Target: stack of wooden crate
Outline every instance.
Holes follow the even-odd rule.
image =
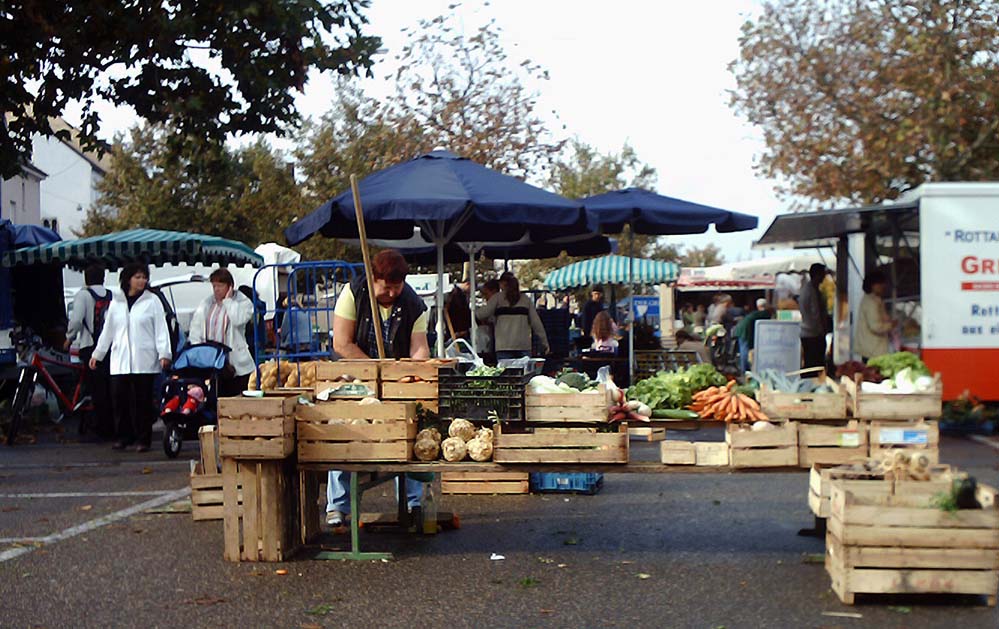
[[[434,413],[438,412],[439,377],[438,372],[441,367],[450,368],[455,362],[451,360],[438,360],[418,361],[404,359],[381,361],[382,400],[413,402]]]
[[[355,383],[367,387],[375,398],[381,394],[379,360],[360,359],[354,360],[343,359],[338,361],[318,363],[316,373],[315,394],[317,395],[329,389],[336,389],[343,385]],[[363,395],[347,395],[333,394],[330,399],[353,399],[367,397]]]
[[[305,463],[369,462],[403,462],[413,460],[413,445],[417,431],[416,404],[411,402],[393,402],[389,401],[370,403],[345,400],[335,400],[299,406],[296,413],[298,440],[298,461]]]
[[[855,594],[905,593],[946,593],[984,595],[990,606],[994,606],[999,585],[999,511],[996,506],[996,489],[979,484],[976,497],[981,508],[946,511],[941,508],[939,496],[951,492],[952,480],[891,482],[875,480],[862,481],[836,480],[831,482],[830,515],[826,540],[826,567],[832,581],[832,587],[843,603],[853,604]]]
[[[291,455],[295,450],[294,412],[298,401],[298,395],[284,396],[257,397],[220,398],[218,402],[225,549],[224,556],[228,561],[285,561],[298,547],[297,473]]]
[[[191,489],[192,517],[194,521],[223,520],[223,482],[218,459],[218,431],[216,426],[202,426],[199,430],[199,461],[191,461],[191,473],[190,477]]]
[[[788,421],[777,425],[772,428],[764,430],[754,430],[748,425],[741,426],[730,424],[726,427],[726,442],[729,447],[730,465],[734,468],[790,467],[798,465],[798,438],[797,423]]]

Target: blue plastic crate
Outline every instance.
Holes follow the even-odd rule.
[[[583,493],[592,495],[598,492],[602,486],[603,480],[603,473],[530,473],[530,488],[532,492],[549,493]]]

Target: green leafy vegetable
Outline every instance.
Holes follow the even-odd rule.
[[[472,370],[468,371],[466,375],[471,376],[493,377],[502,375],[505,370],[505,367],[492,367],[487,365],[483,365],[473,368]]]
[[[884,378],[889,379],[893,378],[897,373],[907,368],[912,369],[912,377],[926,376],[930,376],[931,373],[925,364],[916,356],[909,352],[902,351],[873,358],[868,361],[868,366],[874,367],[878,368]]]
[[[655,376],[638,382],[627,391],[628,400],[635,400],[645,403],[653,409],[678,409],[690,404],[694,393],[712,386],[720,386],[725,384],[726,380],[711,364],[700,364],[671,372],[660,372]]]

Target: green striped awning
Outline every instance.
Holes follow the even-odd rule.
[[[18,249],[6,252],[3,257],[3,266],[8,267],[23,265],[57,263],[80,271],[91,263],[101,262],[110,270],[115,270],[133,261],[139,261],[154,265],[183,263],[226,264],[261,266],[264,259],[243,243],[209,235],[148,229],[135,229],[74,240],[67,240],[34,247]]]
[[[551,290],[557,290],[587,286],[593,284],[634,284],[655,284],[675,280],[680,268],[674,263],[641,258],[633,258],[633,280],[629,279],[629,257],[612,255],[586,260],[563,267],[548,274],[545,280],[545,287]]]

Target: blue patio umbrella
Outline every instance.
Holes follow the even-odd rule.
[[[414,226],[419,228],[424,239],[436,248],[438,267],[438,354],[443,353],[442,272],[445,246],[455,243],[486,242],[517,242],[526,237],[534,242],[595,233],[597,228],[579,203],[533,186],[446,151],[435,151],[374,173],[360,181],[359,189],[367,235],[372,238],[405,240],[412,237]],[[328,237],[358,238],[352,194],[348,189],[285,229],[285,235],[289,245],[295,245],[318,233]]]
[[[629,225],[633,243],[633,234],[660,235],[694,234],[706,232],[711,225],[715,226],[716,231],[724,233],[755,229],[759,223],[757,217],[669,197],[638,188],[629,188],[592,196],[581,200],[591,217],[598,222],[602,233],[621,233],[625,225]],[[630,366],[633,371],[633,332],[629,337]],[[629,278],[633,278],[633,265],[629,263]],[[629,256],[633,256],[633,251],[629,251]]]

